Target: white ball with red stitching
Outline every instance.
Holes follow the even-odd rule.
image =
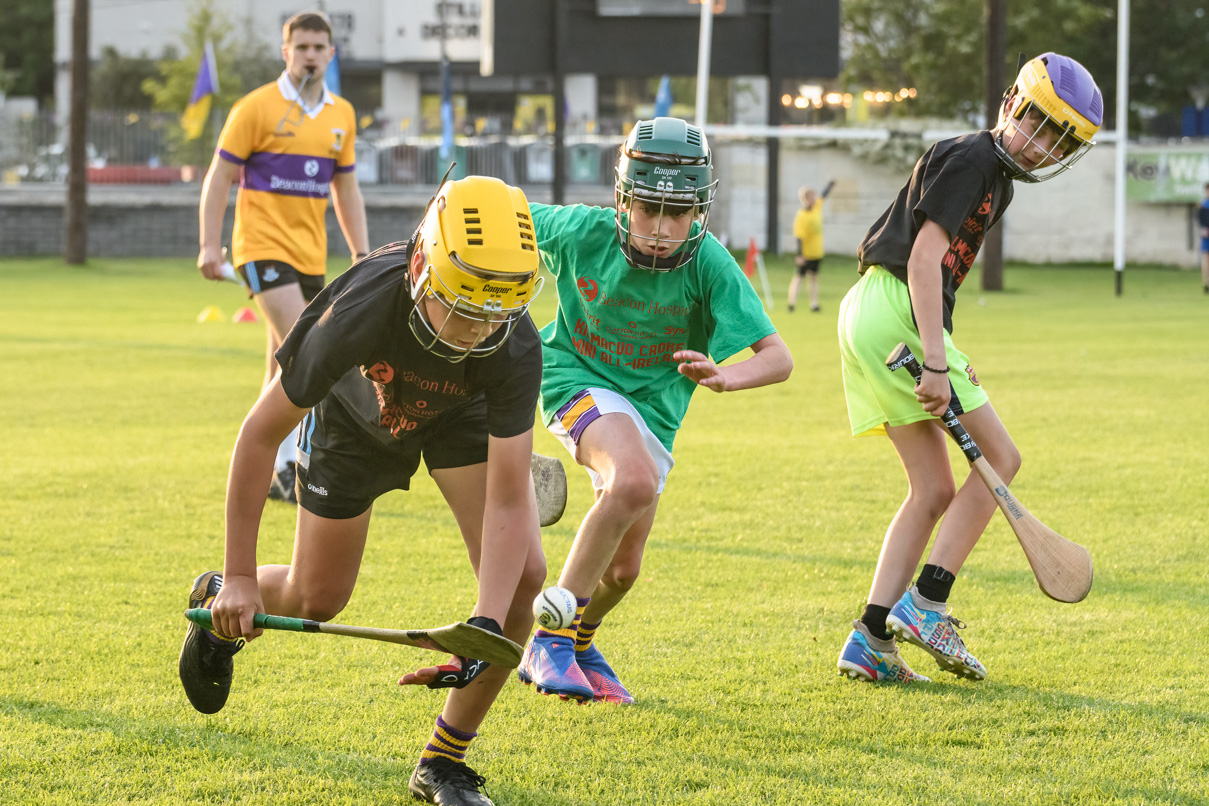
[[[547,588],[536,597],[533,604],[533,613],[539,628],[547,630],[561,630],[570,628],[574,621],[577,611],[577,601],[575,595],[565,588],[553,586]]]

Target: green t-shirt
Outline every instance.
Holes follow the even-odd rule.
[[[609,389],[627,397],[641,413],[647,425],[669,452],[697,384],[679,373],[673,355],[680,349],[697,350],[719,363],[776,331],[751,285],[729,252],[708,233],[692,262],[668,273],[631,268],[620,252],[612,208],[530,204],[540,252],[556,281],[559,304],[554,320],[542,328],[543,364],[540,405],[547,426],[573,395],[591,386]]]

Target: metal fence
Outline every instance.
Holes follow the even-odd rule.
[[[168,113],[94,110],[89,115],[87,157],[92,183],[167,183],[175,181],[196,181],[204,173],[212,144],[184,143],[179,134],[179,117]],[[66,128],[51,111],[7,116],[0,109],[0,173],[5,184],[28,182],[65,182],[67,173]],[[550,184],[554,178],[553,139],[552,135],[491,135],[457,136],[450,158],[457,163],[454,175],[491,175],[513,184]],[[451,160],[441,158],[441,139],[438,135],[386,136],[372,129],[357,135],[357,177],[362,184],[436,184]],[[564,137],[568,183],[612,186],[615,161],[623,136],[574,133]]]

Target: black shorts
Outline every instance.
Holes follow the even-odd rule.
[[[298,283],[305,301],[311,302],[322,289],[325,283],[325,275],[313,275],[302,273],[284,262],[272,260],[263,260],[244,263],[236,269],[252,296],[269,289]]]
[[[804,276],[808,273],[818,273],[821,260],[816,259],[814,260],[807,260],[797,267],[797,275],[800,277]]]
[[[312,513],[326,518],[343,519],[355,517],[367,511],[378,497],[394,489],[407,490],[422,458],[430,473],[435,470],[468,466],[486,462],[488,450],[487,403],[480,397],[439,416],[436,422],[385,445],[350,418],[337,400],[328,397],[307,414],[299,431],[297,474],[297,492],[299,504]]]

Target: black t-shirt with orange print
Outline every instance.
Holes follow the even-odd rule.
[[[925,221],[933,220],[951,235],[950,247],[942,259],[943,268],[944,328],[951,333],[956,292],[970,270],[987,230],[999,220],[1012,198],[1012,181],[1004,175],[989,131],[981,131],[934,143],[918,161],[911,177],[890,206],[867,232],[858,250],[861,272],[874,265],[881,265],[903,282],[907,282],[907,265],[915,239]]]
[[[536,329],[528,314],[519,319],[505,343],[494,353],[453,363],[427,351],[413,334],[407,320],[414,306],[410,293],[407,244],[396,244],[365,259],[329,284],[303,312],[275,355],[281,367],[281,385],[288,398],[299,408],[323,407],[328,421],[334,416],[356,426],[380,445],[390,446],[411,434],[419,434],[440,420],[441,416],[484,398],[487,405],[487,429],[492,436],[507,438],[521,434],[533,427],[541,375],[541,349]]]

